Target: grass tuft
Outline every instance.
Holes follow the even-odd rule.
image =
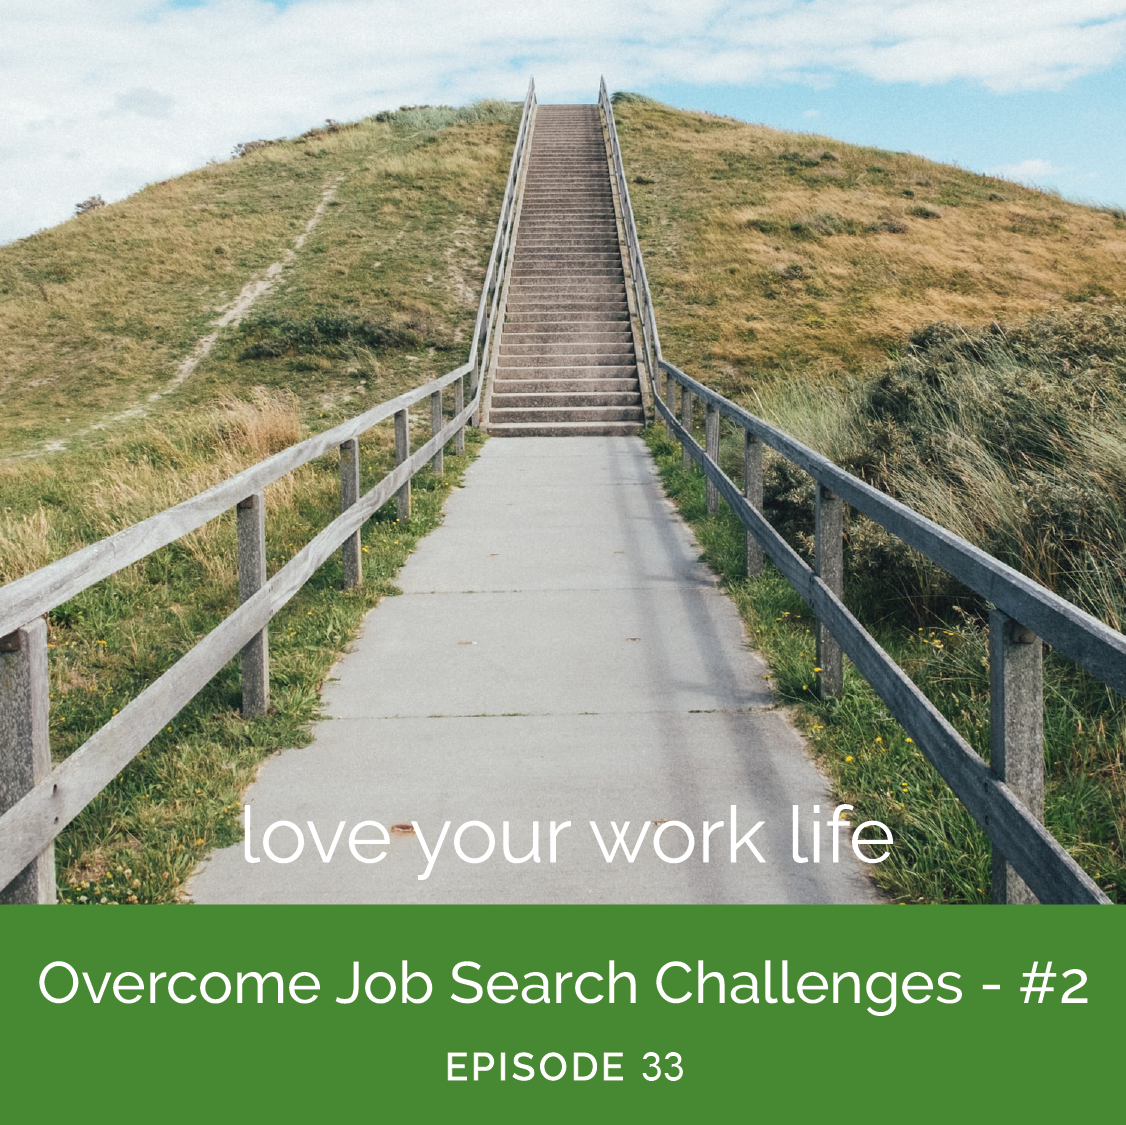
[[[227,666],[56,840],[61,902],[74,905],[180,902],[186,880],[205,853],[241,838],[241,795],[262,758],[277,750],[309,743],[308,724],[319,715],[319,690],[337,656],[356,632],[364,614],[383,597],[396,594],[393,577],[419,539],[440,522],[442,502],[474,455],[479,436],[472,432],[466,457],[447,455],[445,476],[438,478],[425,471],[414,481],[411,521],[398,522],[393,501],[364,526],[362,541],[364,583],[358,590],[343,591],[340,559],[334,556],[270,623],[271,707],[267,717],[249,720],[241,718],[238,660]],[[52,752],[57,761],[67,756],[237,606],[236,536],[233,517],[228,514],[60,606],[49,617]],[[256,408],[237,402],[216,410],[208,420],[186,425],[170,439],[152,432],[147,440],[209,474],[215,458],[256,458],[289,444],[298,421],[293,405],[268,398]],[[276,571],[331,518],[340,500],[336,459],[325,456],[267,490],[268,572]],[[362,485],[369,489],[393,464],[393,443],[384,426],[361,441]],[[108,454],[119,464],[138,448],[123,443]]]

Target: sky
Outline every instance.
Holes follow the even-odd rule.
[[[486,96],[522,100],[531,74],[541,101],[595,101],[601,74],[611,90],[630,89],[684,107],[921,155],[1059,191],[1069,198],[1126,207],[1126,0],[633,0],[0,0],[0,244],[68,219],[78,202],[98,193],[110,203],[154,182],[229,156],[235,143],[262,137],[293,136],[330,118],[348,122],[400,104],[463,104]]]

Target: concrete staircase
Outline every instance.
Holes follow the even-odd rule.
[[[506,318],[501,330],[486,427],[495,436],[613,435],[637,433],[644,421],[633,333],[630,322],[607,156],[599,110],[596,105],[539,106],[536,114],[509,283]]]

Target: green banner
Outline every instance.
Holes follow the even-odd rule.
[[[689,1121],[710,1113],[835,1119],[856,1114],[912,1119],[993,1112],[1046,1118],[1120,1108],[1121,1014],[1126,1008],[1123,912],[1072,908],[867,909],[859,907],[240,907],[125,911],[6,910],[2,971],[7,1117],[15,1122],[56,1112],[142,1113],[163,1120],[311,1120],[346,1112],[426,1120],[441,1112],[506,1120],[619,1119],[634,1112]]]

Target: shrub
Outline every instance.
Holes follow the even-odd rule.
[[[83,215],[106,206],[104,199],[98,193],[75,205],[75,216]]]
[[[265,314],[244,322],[240,329],[241,336],[249,342],[239,354],[239,359],[264,359],[290,356],[351,354],[358,348],[380,351],[421,346],[424,342],[416,331],[406,325],[382,324],[363,318],[323,313],[301,319]]]
[[[284,138],[272,139],[261,139],[238,143],[234,147],[232,151],[233,158],[240,158],[262,149],[281,143]]]
[[[392,125],[404,132],[414,133],[418,132],[437,131],[456,124],[493,123],[512,123],[519,120],[523,104],[491,99],[484,99],[463,107],[421,105],[400,107],[395,111],[381,111],[372,116],[371,120]]]

